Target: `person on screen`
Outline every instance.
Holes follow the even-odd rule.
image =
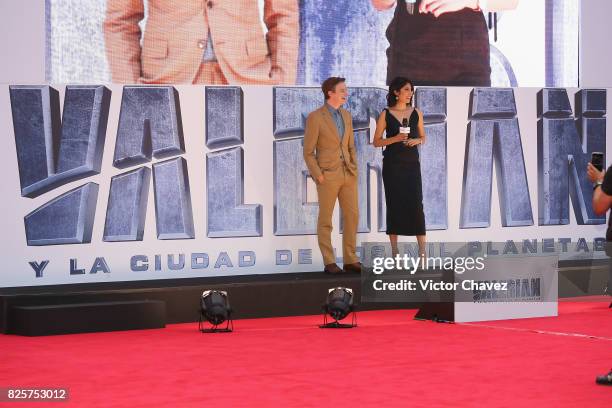
[[[390,45],[387,51],[387,85],[394,77],[401,76],[411,78],[415,85],[462,86],[491,86],[490,50],[487,24],[481,6],[491,12],[515,9],[519,0],[417,0],[415,4],[409,0],[371,0],[373,7],[381,12],[395,6],[395,13],[386,31],[386,35]]]
[[[157,0],[148,0],[146,23],[143,34],[140,25],[145,17],[145,0],[107,0],[107,6],[104,30],[107,57],[113,82],[134,84],[139,83],[270,84],[294,84],[296,79],[299,36],[299,17],[298,0],[265,0],[263,20],[267,29],[266,35],[261,24],[258,2],[254,0],[227,1],[223,0],[183,0],[179,1]]]
[[[425,142],[425,135],[422,112],[412,106],[414,88],[411,81],[402,77],[397,77],[392,80],[389,86],[387,101],[388,107],[383,110],[379,116],[377,121],[373,144],[377,147],[385,147],[383,154],[383,166],[382,171],[386,202],[386,232],[389,236],[393,258],[398,254],[398,235],[409,236],[416,236],[419,248],[419,256],[425,256],[426,231],[423,203],[421,175],[418,146]]]
[[[351,114],[340,106],[347,102],[348,91],[343,77],[330,77],[323,82],[322,86],[325,102],[321,107],[309,114],[306,121],[303,148],[304,159],[311,176],[316,183],[319,203],[317,231],[319,246],[323,257],[325,273],[334,274],[345,272],[361,272],[361,264],[356,254],[356,236],[358,223],[357,160]],[[343,270],[337,266],[331,240],[332,218],[336,200],[339,201],[343,219]]]
[[[612,166],[609,167],[607,171],[600,171],[589,162],[587,169],[587,173],[590,181],[594,183],[594,187],[592,201],[592,205],[595,213],[601,215],[606,213],[612,206]],[[608,257],[612,256],[611,246],[612,238],[612,217],[610,217],[606,234],[606,254]],[[612,369],[608,374],[596,377],[596,383],[603,385],[612,385]],[[609,271],[609,277],[607,289],[608,294],[612,294],[612,266]]]

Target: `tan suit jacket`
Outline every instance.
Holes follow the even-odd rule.
[[[107,54],[113,82],[124,83],[192,83],[200,67],[210,29],[215,54],[221,69],[229,84],[295,84],[299,38],[299,17],[298,0],[265,0],[264,11],[264,22],[269,30],[265,36],[260,21],[257,0],[149,0],[146,27],[141,47],[141,31],[138,23],[144,18],[144,0],[108,0],[104,30]]]
[[[335,255],[331,239],[331,233],[333,229],[332,218],[336,201],[339,201],[343,219],[343,260],[346,265],[360,261],[356,254],[356,237],[358,222],[357,161],[351,115],[347,110],[340,109],[344,122],[344,134],[341,142],[335,122],[326,104],[308,115],[306,124],[303,155],[310,173],[315,180],[323,173],[325,180],[321,183],[317,182],[317,189],[319,204],[319,210],[317,226],[318,243],[326,266],[336,262]]]
[[[344,126],[345,130],[341,141],[333,118],[325,103],[323,106],[309,114],[306,123],[303,154],[306,164],[311,175],[315,180],[326,171],[333,171],[344,165],[352,175],[357,176],[357,162],[351,114],[341,107],[340,111],[344,120]]]

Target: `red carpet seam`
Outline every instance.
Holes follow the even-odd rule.
[[[542,330],[526,329],[507,327],[486,325],[482,324],[468,323],[459,323],[460,325],[469,326],[489,328],[523,332],[531,332],[541,334],[575,337],[584,338],[594,339],[608,341],[612,341],[612,338],[590,335],[581,334],[577,333],[569,333],[549,331]]]

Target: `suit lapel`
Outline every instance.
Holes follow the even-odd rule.
[[[326,105],[325,105],[321,108],[322,110],[322,114],[324,118],[324,121],[328,127],[330,131],[334,134],[338,141],[339,143],[340,139],[336,125],[330,112]]]
[[[340,111],[343,119],[344,125],[344,134],[342,140],[342,144],[346,146],[348,143],[349,137],[348,133],[350,126],[350,120],[348,112],[343,109]]]

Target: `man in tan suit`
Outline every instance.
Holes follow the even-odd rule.
[[[295,84],[299,38],[299,19],[298,0],[265,0],[263,20],[268,30],[266,35],[262,27],[257,0],[149,0],[146,27],[141,46],[141,32],[139,24],[144,18],[144,0],[108,0],[104,30],[107,56],[113,83],[195,83],[218,84]]]
[[[343,259],[345,272],[361,272],[361,265],[356,254],[356,235],[358,223],[357,166],[351,114],[340,106],[346,102],[348,93],[344,78],[332,77],[325,80],[322,85],[325,102],[323,106],[309,114],[306,123],[303,151],[305,161],[311,175],[317,186],[319,209],[317,232],[319,245],[325,266],[324,272],[333,274],[343,272],[336,264],[331,240],[332,218],[336,200],[339,200],[343,218]]]

